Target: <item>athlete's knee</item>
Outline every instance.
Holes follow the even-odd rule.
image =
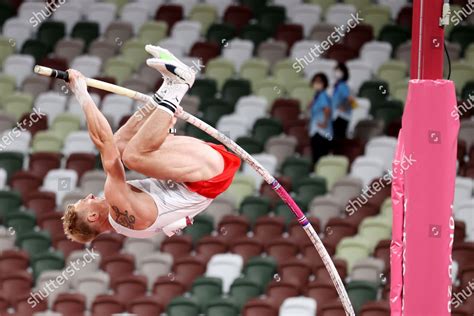
[[[123,163],[127,166],[127,168],[134,170],[138,168],[139,168],[140,161],[143,161],[143,153],[140,152],[136,146],[132,145],[128,142],[124,147],[123,151],[122,152],[122,159]]]

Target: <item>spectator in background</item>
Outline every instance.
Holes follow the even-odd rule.
[[[349,78],[349,73],[347,68],[344,63],[338,63],[335,69],[335,75],[336,81],[333,92],[332,101],[334,137],[335,140],[345,139],[347,130],[352,113],[352,108],[350,94],[350,89],[347,82]]]
[[[328,84],[328,79],[326,75],[322,73],[316,73],[312,79],[312,86],[316,92],[310,109],[310,119],[309,134],[311,138],[311,142],[313,161],[314,164],[323,156],[329,154],[331,147],[331,142],[333,138],[333,129],[331,115],[332,111],[331,100],[326,91]]]

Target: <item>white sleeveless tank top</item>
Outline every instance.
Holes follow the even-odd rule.
[[[182,183],[147,178],[145,179],[127,181],[127,183],[140,190],[150,195],[154,201],[158,211],[158,215],[154,223],[148,228],[141,230],[136,230],[125,227],[117,223],[109,212],[109,222],[116,232],[129,237],[136,238],[148,238],[162,231],[168,236],[172,236],[177,232],[187,226],[187,218],[192,221],[192,218],[207,208],[212,201],[212,199],[203,196],[191,191]]]

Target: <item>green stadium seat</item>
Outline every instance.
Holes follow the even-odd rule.
[[[80,117],[74,114],[66,113],[60,113],[54,120],[51,126],[50,130],[56,132],[58,136],[62,137],[63,141],[70,132],[76,131],[80,129],[81,122]]]
[[[16,81],[14,77],[6,74],[0,74],[0,105],[2,105],[2,100],[11,95],[14,93],[16,86]]]
[[[401,102],[405,103],[408,91],[408,83],[409,79],[407,78],[403,78],[405,79],[400,80],[394,84],[391,88],[393,92],[392,93],[392,98],[396,100],[403,101]]]
[[[20,170],[22,171],[24,158],[22,153],[10,152],[2,151],[4,152],[0,152],[0,168],[1,168],[7,171],[8,181],[14,173]]]
[[[382,29],[379,34],[379,40],[382,41],[389,42],[392,46],[392,54],[395,53],[399,45],[404,43],[410,39],[411,35],[409,31],[400,26],[396,25],[385,25]]]
[[[367,8],[372,4],[372,1],[370,0],[345,0],[344,3],[346,4],[350,4],[354,5],[357,9],[362,10],[362,11]]]
[[[314,98],[315,92],[310,86],[309,82],[303,79],[298,80],[293,83],[286,88],[290,91],[289,96],[290,98],[299,100],[301,109],[303,111],[305,111],[309,108],[310,104]]]
[[[280,121],[272,118],[259,118],[255,123],[252,130],[252,134],[255,140],[263,144],[265,144],[270,137],[278,135],[282,133],[283,129],[282,125]]]
[[[233,301],[235,301],[238,307],[241,308],[245,305],[247,301],[262,294],[262,289],[260,285],[254,281],[244,278],[238,278],[232,283],[229,294]]]
[[[407,64],[403,61],[399,60],[390,60],[381,65],[379,69],[377,74],[378,78],[388,83],[389,87],[393,87],[398,82],[406,77],[408,73],[408,68]]]
[[[301,205],[303,209],[307,209],[309,204],[315,197],[324,195],[327,191],[327,186],[326,179],[322,177],[317,176],[315,177],[307,178],[299,180],[294,183],[294,190],[297,194],[298,199],[301,201]]]
[[[391,123],[395,121],[400,120],[403,114],[403,102],[396,100],[392,100],[390,101],[385,101],[378,105],[373,109],[374,113],[374,118],[379,120],[383,120],[385,122],[385,126],[387,126]]]
[[[391,235],[391,224],[387,224],[385,218],[378,216],[371,216],[373,217],[368,217],[364,219],[361,223],[359,227],[359,235],[363,237],[365,240],[370,242],[369,246],[372,248],[375,248],[379,241],[385,239],[389,239]]]
[[[320,176],[326,179],[328,189],[331,189],[335,182],[344,177],[348,173],[349,162],[348,158],[344,156],[329,155],[321,157],[315,166],[315,171],[316,175]]]
[[[391,19],[391,13],[390,8],[380,5],[374,5],[367,7],[363,10],[361,14],[365,24],[372,26],[375,36],[377,36],[385,25],[389,24]],[[363,0],[357,0],[360,1],[365,1]]]
[[[232,107],[228,106],[223,106],[214,104],[211,104],[207,105],[203,113],[203,119],[211,125],[214,127],[221,117],[227,114],[231,114],[233,111]]]
[[[342,239],[339,243],[336,248],[336,258],[345,260],[347,264],[348,270],[351,270],[354,264],[361,259],[368,258],[370,251],[370,249],[365,239],[358,236],[353,237],[347,237]]]
[[[225,197],[227,197],[237,205],[240,205],[241,201],[247,196],[253,195],[255,188],[255,181],[253,177],[244,175],[238,172],[234,177],[234,179],[231,185],[228,189],[224,194]]]
[[[37,38],[47,46],[49,52],[51,52],[55,46],[57,42],[65,36],[66,30],[65,24],[63,22],[55,21],[44,21],[40,26],[37,34]]]
[[[98,23],[92,22],[78,22],[73,28],[71,35],[72,38],[79,38],[83,40],[84,40],[85,46],[86,51],[92,41],[99,37],[100,34],[99,27]]]
[[[259,45],[263,42],[267,40],[270,36],[269,32],[263,27],[259,25],[247,25],[242,29],[240,37],[243,39],[252,41],[254,44],[254,50],[256,50]]]
[[[123,57],[119,56],[108,59],[104,67],[104,71],[105,75],[111,77],[115,78],[118,84],[120,84],[127,79],[131,77],[134,69],[134,63],[129,60]]]
[[[461,97],[463,100],[467,100],[472,95],[474,95],[474,80],[471,80],[467,82],[466,83],[463,87],[461,93]]]
[[[456,89],[459,95],[461,93],[461,89],[463,88],[466,83],[474,78],[474,65],[469,64],[464,62],[453,62],[451,66],[452,71],[451,74],[451,78],[455,83]]]
[[[167,307],[166,312],[168,316],[199,316],[199,306],[197,302],[193,299],[182,297],[176,297],[169,303]]]
[[[223,316],[221,315],[230,316],[238,316],[239,314],[239,309],[237,305],[232,299],[226,298],[219,298],[212,300],[207,306],[207,307],[205,315],[210,316]]]
[[[214,229],[214,222],[212,216],[205,214],[200,214],[195,217],[194,218],[194,223],[186,228],[185,227],[184,233],[191,236],[193,240],[193,242],[196,242],[203,237],[207,235],[210,235]]]
[[[7,57],[14,53],[16,43],[12,39],[1,36],[0,37],[0,70],[3,66],[4,61]]]
[[[240,77],[246,79],[251,82],[252,91],[255,91],[255,88],[258,83],[263,80],[268,76],[270,66],[268,62],[264,59],[260,58],[252,58],[245,61],[242,65],[240,69]]]
[[[267,0],[240,0],[240,3],[245,6],[251,9],[253,13],[257,16],[259,16],[263,11],[268,4],[269,1]]]
[[[32,256],[31,260],[32,264],[34,278],[36,279],[40,276],[43,271],[52,270],[62,270],[65,266],[65,262],[63,253],[58,251],[53,252],[48,252],[36,253]]]
[[[289,91],[291,89],[287,86],[292,83],[301,79],[301,73],[296,72],[292,65],[294,63],[294,59],[285,59],[277,62],[273,67],[273,74],[276,80],[286,87]]]
[[[200,22],[201,26],[202,26],[201,30],[202,34],[206,34],[211,24],[217,19],[218,15],[215,6],[210,4],[202,3],[197,3],[192,9],[190,13],[189,18],[191,20]]]
[[[258,19],[259,26],[260,25],[271,34],[275,34],[276,30],[280,24],[284,24],[286,17],[286,9],[281,6],[269,6],[264,8]]]
[[[458,25],[453,28],[449,34],[449,41],[452,43],[459,43],[461,47],[462,51],[462,56],[464,56],[464,53],[468,46],[474,42],[474,26],[472,25]]]
[[[269,105],[274,103],[275,99],[280,98],[284,96],[286,92],[286,87],[279,82],[279,81],[274,78],[269,77],[269,78],[259,82],[255,87],[254,91],[256,95],[261,96],[267,99]]]
[[[33,231],[36,224],[36,217],[33,213],[25,212],[8,212],[5,216],[4,221],[8,227],[12,227],[14,229],[15,233],[21,235]]]
[[[207,31],[206,37],[208,42],[211,42],[216,43],[220,45],[225,45],[225,43],[231,40],[235,37],[236,31],[235,27],[229,24],[218,24],[217,23],[210,25],[210,26]]]
[[[234,106],[240,97],[245,96],[251,94],[251,89],[249,80],[239,79],[228,79],[224,84],[221,94],[221,98],[226,101],[233,106]]]
[[[201,307],[201,310],[204,310],[205,306],[212,300],[221,296],[222,294],[222,281],[220,278],[212,277],[199,277],[193,282],[191,292],[194,299],[196,299]]]
[[[211,60],[207,63],[206,72],[206,76],[211,79],[213,79],[217,82],[217,86],[219,90],[221,90],[226,80],[232,77],[235,72],[234,64],[230,61],[220,57]]]
[[[17,246],[21,248],[27,252],[30,256],[36,254],[48,251],[48,250],[51,245],[51,239],[49,233],[46,231],[40,231],[38,232],[28,232],[17,236],[16,242]]]
[[[212,142],[216,143],[218,141],[217,140],[202,130],[198,128],[191,124],[186,124],[185,129],[185,131],[186,135],[197,138],[203,140],[207,142]],[[209,125],[209,122],[205,122],[208,123]]]
[[[156,44],[162,39],[166,38],[168,30],[168,25],[163,21],[146,21],[141,27],[138,36],[141,42]]]
[[[285,202],[279,200],[273,211],[275,215],[284,219],[286,225],[288,225],[295,219],[295,215]],[[298,197],[294,197],[293,199],[297,205],[301,207],[302,209],[303,203]]]
[[[268,199],[261,197],[248,196],[241,202],[239,210],[240,214],[246,216],[250,223],[254,224],[259,217],[265,216],[269,214],[270,210],[270,202]]]
[[[15,191],[0,191],[0,221],[4,221],[2,220],[8,215],[6,214],[16,213],[18,212],[20,207],[22,203],[21,197],[19,193]],[[5,153],[0,153],[2,157]],[[0,159],[0,163],[2,162]]]
[[[390,94],[388,83],[384,81],[376,80],[374,81],[365,81],[362,85],[359,90],[358,96],[362,98],[366,98],[370,100],[372,107],[373,107],[377,104],[384,102]]]
[[[347,291],[351,302],[353,306],[356,313],[358,313],[363,305],[369,301],[373,301],[377,299],[378,288],[377,284],[365,281],[351,281],[347,286]]]
[[[47,45],[41,41],[39,40],[33,39],[29,39],[23,43],[21,50],[21,54],[27,54],[32,55],[35,59],[37,63],[47,56],[49,49]]]
[[[195,80],[193,87],[189,90],[189,94],[194,95],[199,97],[201,101],[200,104],[201,108],[206,106],[206,101],[214,98],[217,92],[217,81],[213,79],[205,78],[199,78]]]
[[[273,280],[274,276],[277,271],[277,264],[274,258],[270,257],[253,257],[247,262],[244,268],[244,274],[247,279],[255,282],[261,286],[262,288],[266,288],[267,284],[272,280]]]
[[[3,26],[4,22],[10,18],[15,16],[15,11],[13,7],[9,5],[7,4],[9,3],[0,2],[0,28]]]
[[[147,43],[142,41],[139,39],[134,38],[127,41],[121,48],[121,57],[129,61],[133,64],[134,70],[137,70],[145,61],[150,55],[143,49]]]
[[[293,183],[299,179],[304,178],[308,176],[311,170],[311,163],[308,159],[296,157],[289,157],[284,161],[282,165],[281,170],[282,175],[289,177]]]
[[[261,143],[253,138],[254,137],[250,137],[242,136],[244,137],[239,137],[236,141],[237,144],[241,147],[248,153],[252,155],[253,154],[257,154],[262,152],[263,151],[263,147],[262,143]]]
[[[63,144],[63,140],[58,134],[53,131],[39,131],[34,135],[32,142],[32,152],[61,152]]]

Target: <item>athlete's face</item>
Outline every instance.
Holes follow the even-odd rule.
[[[78,213],[85,217],[88,222],[92,223],[97,221],[103,216],[107,213],[108,207],[106,200],[103,198],[97,197],[90,193],[89,195],[75,203],[75,207]]]

